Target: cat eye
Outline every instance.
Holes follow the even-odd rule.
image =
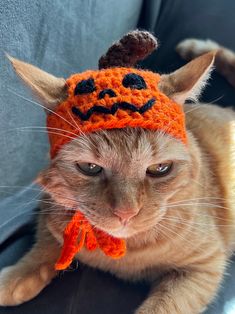
[[[154,164],[148,167],[146,171],[147,175],[155,177],[162,177],[168,175],[171,171],[173,167],[173,163],[171,162],[164,162],[166,163]]]
[[[134,73],[130,73],[124,76],[122,83],[124,87],[134,89],[145,89],[147,88],[146,84],[144,80],[141,76]]]
[[[76,163],[76,166],[79,171],[84,174],[88,176],[96,176],[102,172],[103,168],[95,164],[91,163]]]
[[[83,94],[88,94],[94,92],[96,90],[95,83],[93,78],[88,78],[90,79],[80,81],[76,86],[74,91],[74,95]]]

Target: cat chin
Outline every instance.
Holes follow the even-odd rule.
[[[100,226],[100,229],[112,236],[116,238],[127,238],[132,236],[134,230],[130,230],[133,229],[128,226],[122,226],[119,228],[110,229],[102,228]]]
[[[127,230],[119,230],[121,231],[109,232],[110,234],[111,235],[116,238],[123,238],[123,239],[131,237],[133,234],[131,233]]]
[[[128,226],[123,226],[123,227],[117,230],[113,231],[114,230],[109,230],[108,233],[112,236],[116,238],[120,238],[125,239],[132,237],[138,234],[139,232]]]
[[[131,223],[126,225],[121,225],[118,227],[117,228],[113,226],[113,228],[106,228],[102,226],[99,226],[100,229],[112,236],[116,238],[120,238],[125,239],[129,238],[134,237],[142,233],[148,232],[150,230],[154,228],[154,230],[159,223],[164,215],[164,212],[161,213],[163,214],[157,218],[159,219],[155,220],[152,220],[152,223],[147,225],[146,224],[138,227],[137,229],[135,225],[136,224]]]

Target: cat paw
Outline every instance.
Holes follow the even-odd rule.
[[[14,266],[7,267],[3,269],[0,273],[0,306],[11,306],[18,305],[25,302],[30,300],[36,296],[44,287],[50,283],[51,279],[55,276],[55,272],[51,265],[43,264],[39,268],[31,270],[22,269],[22,267]]]
[[[215,42],[211,40],[208,39],[206,40],[190,39],[186,39],[182,41],[176,46],[176,50],[179,55],[184,59],[188,61],[194,58],[210,51],[215,50],[219,48],[219,45]]]

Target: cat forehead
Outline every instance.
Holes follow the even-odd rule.
[[[157,89],[157,86],[160,80],[160,75],[151,71],[135,69],[136,68],[129,68],[118,67],[114,68],[111,68],[99,70],[90,70],[80,73],[74,74],[67,79],[66,83],[68,87],[68,95],[74,95],[74,92],[78,84],[91,85],[92,83],[94,90],[107,88],[107,87],[115,89],[125,87],[125,83],[128,84],[128,80],[133,81],[142,85],[135,89]]]
[[[97,163],[101,162],[103,166],[110,168],[118,166],[119,170],[124,169],[129,173],[129,171],[138,164],[140,168],[155,162],[162,162],[168,160],[182,160],[187,161],[189,158],[188,148],[180,141],[167,134],[157,131],[152,131],[141,129],[136,129],[126,128],[128,129],[98,131],[98,132],[87,135],[82,135],[78,138],[72,141],[63,148],[59,154],[62,159],[69,161],[79,160]]]

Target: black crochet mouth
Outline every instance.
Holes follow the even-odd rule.
[[[89,120],[89,119],[93,113],[97,113],[110,114],[114,115],[117,111],[119,109],[129,110],[133,112],[138,112],[142,114],[150,109],[151,109],[155,102],[155,98],[151,98],[153,99],[148,100],[144,105],[139,108],[132,104],[127,102],[120,102],[114,103],[110,109],[103,106],[95,105],[91,108],[85,113],[82,113],[77,107],[73,106],[72,108],[72,112],[82,120],[85,121]]]

